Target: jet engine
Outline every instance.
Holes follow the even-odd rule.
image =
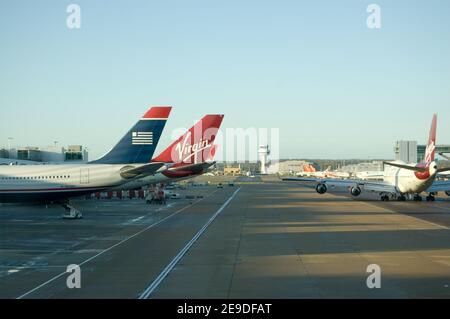
[[[323,183],[319,183],[316,187],[316,189],[317,193],[321,194],[325,194],[327,191],[327,186]]]
[[[357,186],[353,187],[352,187],[350,191],[351,195],[356,197],[360,195],[361,193],[361,188]]]

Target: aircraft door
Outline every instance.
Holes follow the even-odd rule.
[[[87,168],[81,168],[80,171],[80,184],[89,184],[89,169]]]

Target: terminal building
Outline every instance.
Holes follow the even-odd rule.
[[[25,147],[27,148],[19,149],[17,151],[17,159],[23,161],[31,161],[42,162],[42,155],[40,150],[36,147]],[[11,155],[10,158],[12,158]]]
[[[0,149],[0,159],[8,160],[9,162],[13,162],[14,160],[47,163],[65,163],[88,162],[88,151],[80,145],[69,145],[67,149],[62,147],[52,146],[42,148],[34,147],[22,147],[15,149],[8,150],[4,149]]]
[[[425,157],[426,145],[418,145],[417,149],[417,153],[418,161],[419,162],[423,161]],[[437,145],[435,150],[436,154],[441,153],[449,153],[450,155],[450,145]]]
[[[402,161],[406,163],[418,163],[418,156],[417,158],[418,152],[418,148],[417,141],[397,141],[394,147],[395,160],[398,160]]]
[[[238,167],[231,167],[233,166],[224,167],[223,174],[226,176],[234,176],[241,175],[242,173],[240,164]]]
[[[360,163],[343,166],[341,167],[340,171],[351,173],[353,174],[363,172],[375,172],[382,171],[384,170],[384,166],[383,161],[374,161],[370,162],[362,162]]]
[[[85,151],[81,145],[69,145],[67,150],[63,150],[64,156],[64,161],[76,161],[87,162],[88,160],[88,153],[86,150]]]
[[[418,145],[416,141],[397,141],[394,147],[395,159],[400,160],[407,163],[419,163],[423,161],[425,157],[426,145]],[[436,145],[435,153],[450,153],[450,145]]]

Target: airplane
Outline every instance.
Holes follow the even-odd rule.
[[[297,176],[301,176],[316,177],[324,177],[322,176],[317,176],[316,173],[319,173],[318,169],[314,166],[316,164],[309,164],[309,163],[303,165],[303,171],[298,173],[297,172]],[[325,172],[329,170],[330,168],[329,166],[325,171]],[[324,173],[322,172],[320,170],[320,173]]]
[[[128,182],[113,190],[128,190],[139,189],[145,186],[160,184],[166,184],[195,177],[207,172],[211,167],[215,165],[214,158],[217,148],[214,142],[223,119],[225,115],[206,115],[185,133],[174,142],[158,156],[150,161],[154,163],[165,163],[170,164],[170,168],[164,171]]]
[[[450,169],[450,167],[438,167],[435,158],[437,116],[435,113],[433,117],[427,146],[425,156],[425,162],[414,165],[408,164],[401,161],[388,162],[384,162],[385,166],[383,181],[366,181],[358,179],[350,179],[346,180],[332,179],[294,178],[286,178],[282,180],[287,181],[316,182],[316,191],[320,194],[326,193],[330,187],[344,187],[349,189],[351,195],[355,197],[359,196],[364,191],[375,192],[379,193],[382,201],[389,201],[390,198],[402,201],[406,201],[406,195],[413,196],[414,201],[422,201],[421,192],[428,192],[429,194],[426,198],[427,201],[434,201],[437,192],[443,191],[450,197],[450,181],[437,181],[436,177],[438,173],[446,171]]]
[[[168,107],[152,107],[144,115],[117,144],[114,148],[105,155],[97,160],[82,164],[32,165],[21,166],[17,165],[0,167],[0,203],[23,202],[52,202],[61,203],[68,213],[67,218],[78,218],[82,216],[80,212],[70,204],[70,198],[78,197],[121,185],[132,180],[155,174],[168,168],[166,163],[154,161],[148,164],[148,159],[152,157],[172,108]]]
[[[336,178],[349,178],[350,174],[346,172],[332,171],[331,170],[331,166],[330,166],[324,171],[317,171],[317,170],[313,165],[309,164],[305,164],[303,167],[303,172],[298,174],[302,176],[307,176],[319,178],[329,178],[327,177]]]

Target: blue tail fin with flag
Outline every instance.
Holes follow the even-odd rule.
[[[167,120],[171,111],[171,107],[152,107],[147,112],[134,126],[120,141],[114,148],[100,159],[90,162],[90,164],[124,164],[147,163],[150,157],[151,159],[156,148]]]

